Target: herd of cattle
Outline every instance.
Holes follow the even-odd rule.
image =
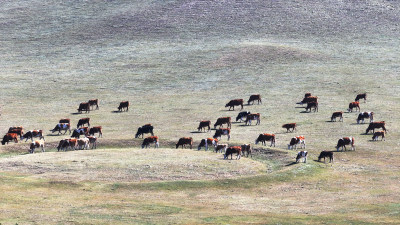
[[[209,147],[213,145],[215,152],[224,152],[224,160],[236,153],[236,159],[240,159],[242,155],[252,156],[252,148],[251,144],[246,144],[239,146],[231,146],[219,143],[222,136],[226,136],[229,141],[231,137],[231,117],[219,117],[214,125],[215,133],[212,138],[202,139],[198,147],[199,150],[204,147],[207,151]],[[77,128],[73,130],[70,138],[60,140],[56,150],[60,151],[95,148],[97,147],[97,138],[102,136],[102,127],[98,126],[90,127],[90,118],[81,118],[77,124]],[[354,108],[359,111],[357,119],[357,123],[364,123],[364,119],[369,119],[369,125],[366,131],[367,135],[372,129],[373,133],[372,141],[376,141],[380,137],[384,141],[386,132],[385,121],[373,122],[374,112],[361,112],[360,107],[359,100],[364,98],[364,104],[368,96],[364,93],[356,96],[355,102],[351,102],[347,111],[352,112]],[[44,138],[42,130],[31,130],[25,133],[23,127],[18,127],[10,127],[7,133],[1,141],[2,145],[8,144],[11,141],[18,142],[18,136],[26,142],[29,138],[32,142],[29,147],[29,152],[33,153],[36,147],[44,151]],[[150,124],[146,124],[138,128],[135,138],[143,137],[144,139],[141,148],[147,148],[150,144],[154,144],[157,149],[159,146],[159,138],[153,134],[154,127]],[[245,122],[246,125],[251,125],[252,121],[256,121],[255,125],[259,125],[261,117],[260,113],[250,113],[248,110],[237,113],[236,122]],[[318,112],[318,97],[310,95],[312,93],[306,93],[302,101],[296,104],[307,104],[306,108],[306,112]],[[70,119],[61,119],[51,132],[58,132],[58,134],[66,134],[67,130],[71,135],[71,123]],[[94,99],[79,104],[78,113],[87,112],[99,109],[98,99]],[[270,142],[270,147],[275,146],[275,134],[261,133],[255,141],[256,145],[260,143],[265,146],[267,142]],[[288,145],[288,149],[297,149],[298,144],[301,150],[306,148],[305,136],[296,136],[291,139]],[[336,147],[338,152],[340,150],[346,150],[346,145],[351,145],[351,150],[355,150],[354,141],[354,137],[344,137],[339,139]],[[183,148],[188,145],[191,149],[193,145],[193,137],[181,137],[176,145],[177,149],[180,145]],[[198,132],[209,132],[211,129],[211,121],[200,121],[198,128]],[[233,110],[235,106],[240,106],[243,110],[243,99],[235,99],[228,102],[225,106]],[[339,122],[343,122],[343,111],[333,112],[331,118],[331,122],[336,122],[337,117]],[[327,157],[333,162],[333,151],[321,151],[318,161]],[[282,126],[287,133],[296,131],[296,123],[287,123]],[[248,105],[257,101],[258,104],[262,103],[261,97],[258,93],[257,95],[251,95],[248,101]],[[297,153],[296,162],[303,158],[306,163],[308,153],[304,149]],[[129,106],[129,101],[123,101],[118,107],[118,111],[128,110]],[[144,138],[145,134],[150,134],[151,136]],[[382,131],[375,132],[375,129],[382,129]],[[33,138],[39,138],[39,140],[33,140]],[[94,136],[98,132],[98,137]]]

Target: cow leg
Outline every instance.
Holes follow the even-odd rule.
[[[228,133],[227,137],[228,135],[228,142],[230,139],[230,135]]]

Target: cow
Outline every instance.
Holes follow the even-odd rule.
[[[77,148],[80,150],[88,149],[89,147],[89,138],[85,137],[83,138],[79,138],[77,141]]]
[[[351,150],[355,150],[354,142],[355,143],[354,137],[344,137],[340,139],[339,139],[336,147],[338,152],[340,147],[343,152],[343,147],[345,151],[347,151],[346,146],[347,145],[351,145]]]
[[[341,111],[337,111],[339,112],[334,112],[331,117],[331,122],[335,122],[334,121],[336,122],[336,118],[339,117],[339,123],[340,121],[343,122],[343,112]]]
[[[227,144],[218,144],[215,148],[215,152],[218,153],[218,152],[225,153],[228,146]]]
[[[62,118],[64,119],[60,119],[59,122],[60,123],[66,123],[70,124],[70,119],[68,118]]]
[[[182,139],[181,137],[176,145],[176,149],[178,149],[179,146],[182,146],[182,150],[186,145],[190,145],[190,149],[192,149],[193,141],[192,137],[182,137]]]
[[[86,135],[84,136],[88,135],[88,132],[89,128],[87,127],[83,127],[73,130],[71,137],[72,138],[80,138],[80,135]]]
[[[307,159],[308,153],[307,151],[299,151],[296,157],[296,163],[298,163],[301,158],[304,158],[304,161],[302,162],[306,163]]]
[[[69,150],[67,149],[75,150],[77,145],[77,140],[79,140],[75,138],[71,138],[69,139],[64,139],[60,141],[58,146],[57,149],[58,151],[63,150],[61,151]]]
[[[155,143],[155,148],[158,148],[159,146],[159,138],[156,136],[152,136],[145,138],[143,141],[142,146],[142,150],[145,146],[147,148],[151,143]]]
[[[356,110],[356,113],[358,108],[358,111],[360,111],[360,109],[359,102],[353,102],[349,103],[348,113],[349,112],[353,112],[353,108],[356,108],[355,112]]]
[[[17,126],[19,127],[11,127],[9,128],[8,133],[15,133],[19,135],[21,139],[21,137],[24,135],[23,127],[21,126]]]
[[[228,159],[228,156],[231,155],[231,160],[233,155],[234,154],[236,153],[237,156],[236,159],[237,160],[241,158],[241,154],[242,148],[241,146],[232,146],[227,148],[225,153],[224,155],[224,159]]]
[[[32,143],[30,145],[29,153],[34,153],[35,148],[41,148],[43,153],[44,151],[45,153],[44,146],[44,140],[35,140],[37,141],[32,141]]]
[[[304,148],[304,149],[306,148],[305,137],[303,136],[295,136],[297,137],[293,137],[288,145],[288,149],[290,150],[291,149],[297,149],[297,144],[300,144],[300,148]]]
[[[79,119],[77,126],[78,129],[79,127],[84,125],[87,124],[89,128],[90,126],[90,118],[83,118]]]
[[[20,136],[21,141],[24,139],[26,139],[25,142],[29,139],[31,139],[32,142],[34,137],[39,137],[40,141],[42,138],[44,141],[44,138],[42,130],[31,130],[27,132],[21,137]]]
[[[93,106],[96,106],[95,110],[98,110],[99,109],[98,100],[99,99],[92,99],[88,101],[89,105],[93,111]]]
[[[385,127],[385,121],[381,121],[379,122],[371,122],[366,130],[366,134],[368,134],[371,129],[373,132],[374,133],[376,132],[373,130],[380,128],[382,128],[386,133],[387,131]]]
[[[129,101],[123,101],[122,103],[121,101],[118,107],[118,111],[123,111],[123,109],[126,109],[127,112],[129,109]]]
[[[99,137],[102,137],[102,126],[97,126],[90,128],[89,133],[89,135],[94,136],[95,133],[99,133]]]
[[[97,148],[97,137],[93,136],[89,136],[87,137],[89,140],[89,144],[91,145],[91,149],[96,148]]]
[[[208,146],[212,145],[212,147],[213,145],[215,149],[216,148],[218,141],[218,139],[212,138],[208,138],[206,139],[202,139],[198,147],[198,151],[199,149],[200,151],[201,147],[205,147],[206,152],[208,150]]]
[[[230,138],[230,128],[221,128],[217,130],[216,131],[213,137],[213,138],[217,138],[222,136],[223,135],[227,135],[228,139],[229,142]]]
[[[53,133],[57,131],[60,132],[57,134],[61,134],[62,129],[63,130],[65,131],[64,133],[65,135],[68,130],[70,135],[71,133],[70,124],[68,123],[60,123],[58,124],[57,124],[53,130],[49,130]]]
[[[378,131],[374,133],[372,139],[373,141],[377,141],[379,137],[382,137],[381,141],[384,140],[385,140],[385,132],[383,131]]]
[[[238,122],[240,120],[242,122],[248,117],[246,116],[250,114],[250,111],[243,111],[239,113],[238,114],[236,118],[236,122]]]
[[[237,106],[241,106],[241,109],[243,109],[243,99],[235,99],[230,101],[225,105],[225,107],[229,107],[229,112],[231,109],[232,107],[234,111],[234,107]]]
[[[211,125],[211,121],[207,120],[209,121],[200,121],[198,128],[197,128],[199,132],[203,130],[204,128],[204,132],[205,131],[207,127],[209,132],[211,128],[210,129]]]
[[[358,94],[355,99],[356,103],[357,102],[361,99],[364,99],[364,103],[365,103],[367,98],[367,94],[365,93],[361,94]]]
[[[266,145],[266,141],[270,141],[271,142],[270,146],[271,148],[273,144],[275,148],[275,134],[271,134],[265,133],[264,134],[260,134],[256,140],[255,139],[255,144],[258,144],[260,142],[263,144],[261,145]]]
[[[243,155],[247,157],[250,155],[252,159],[252,150],[253,150],[251,146],[251,144],[243,144],[245,145],[241,145],[241,150]],[[246,154],[247,152],[247,156]]]
[[[153,126],[150,124],[147,124],[143,125],[144,126],[138,128],[136,135],[135,133],[135,138],[137,138],[141,135],[142,137],[142,139],[145,133],[150,133],[152,137],[153,136],[154,136],[153,130]]]
[[[1,142],[3,146],[4,145],[7,143],[7,145],[10,141],[14,140],[15,143],[18,143],[18,134],[16,133],[8,133],[5,135],[4,136]]]
[[[316,96],[310,96],[303,98],[303,99],[300,103],[300,104],[304,104],[312,102],[318,102],[318,97]]]
[[[255,94],[257,95],[251,95],[248,101],[248,104],[249,106],[251,101],[254,105],[254,101],[257,101],[259,105],[261,103],[262,103],[261,97],[260,94]]]
[[[223,124],[227,124],[227,127],[230,128],[231,126],[231,117],[220,117],[220,119],[219,117],[214,125],[214,129],[216,129],[217,126],[223,127]]]
[[[296,123],[287,123],[289,124],[285,124],[281,127],[284,128],[288,129],[287,130],[287,133],[291,131],[289,130],[292,129],[291,133],[292,131],[293,133],[295,129],[296,131]]]
[[[305,92],[304,98],[308,98],[308,97],[312,96],[311,93],[307,92],[306,94]]]
[[[256,124],[254,125],[259,125],[260,123],[260,117],[261,119],[260,113],[254,113],[256,114],[251,114],[247,115],[245,123],[247,125],[251,125],[251,121],[253,120],[256,120]]]
[[[373,122],[373,118],[374,114],[373,112],[363,112],[359,113],[359,114],[356,121],[357,121],[357,124],[361,123],[360,122],[364,123],[364,120],[365,118],[369,118],[370,119],[370,123]]]
[[[312,108],[314,112],[318,112],[318,102],[308,102],[306,108],[306,112],[309,110],[311,112]]]
[[[329,163],[333,163],[333,152],[331,151],[322,151],[319,156],[318,159],[319,163],[323,157],[324,161],[325,164],[326,162],[326,157],[330,158],[329,159]]]
[[[90,106],[88,102],[84,102],[80,103],[80,104],[78,109],[77,109],[79,113],[82,113],[84,111],[87,113],[91,112],[90,111]]]

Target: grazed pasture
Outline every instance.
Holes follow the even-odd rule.
[[[48,152],[27,155],[28,142],[0,147],[0,188],[2,199],[0,206],[0,224],[169,224],[173,223],[196,224],[322,224],[377,223],[400,224],[399,163],[400,98],[398,25],[399,21],[399,3],[395,1],[370,0],[365,2],[327,1],[172,1],[133,2],[123,1],[3,1],[0,11],[0,61],[1,69],[0,134],[4,135],[8,127],[22,125],[26,129],[44,129]],[[197,133],[199,120],[211,120],[212,124],[220,116],[230,116],[234,119],[239,111],[229,111],[223,106],[231,99],[242,98],[246,101],[251,94],[261,94],[264,103],[260,105],[245,106],[244,110],[261,114],[261,126],[245,126],[241,123],[233,123],[231,141],[222,136],[222,142],[232,144],[253,143],[259,133],[276,133],[276,148],[256,147],[258,151],[252,159],[222,160],[222,154],[185,149],[174,150],[174,143],[182,136],[192,136],[196,147],[202,138],[211,137],[215,132]],[[90,117],[92,126],[102,126],[104,131],[97,150],[69,152],[55,152],[55,144],[65,136],[51,135],[49,131],[62,118],[71,118],[73,127],[82,117]],[[374,111],[376,121],[385,120],[389,131],[385,141],[371,142],[372,134],[364,135],[367,124],[356,124],[357,113],[344,113],[344,122],[328,122],[333,111],[345,111],[357,93],[368,92],[368,103],[361,102],[361,111]],[[321,150],[334,150],[338,139],[344,136],[355,136],[356,151],[336,152],[333,165],[315,162]],[[150,122],[160,139],[160,149],[140,149],[141,139],[134,139],[136,128]],[[296,151],[287,151],[287,144],[293,135],[305,135],[310,156],[307,164],[293,164]],[[319,113],[308,113],[296,103],[301,100],[306,91],[319,97]],[[86,114],[76,114],[79,103],[94,98],[100,99],[100,109]],[[132,104],[128,112],[116,113],[119,102],[128,100]],[[297,133],[287,133],[281,126],[290,122],[298,123]]]

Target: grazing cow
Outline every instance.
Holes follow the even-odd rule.
[[[292,129],[291,133],[292,132],[295,130],[296,130],[296,123],[287,123],[289,124],[285,124],[281,127],[284,128],[288,129],[287,130],[287,133],[291,131],[289,130]]]
[[[71,150],[75,150],[77,145],[77,140],[79,139],[73,138],[69,138],[71,139],[66,139],[60,140],[59,144],[57,148],[58,151],[62,150],[63,151],[68,150],[70,148]]]
[[[81,138],[77,140],[77,145],[79,150],[81,150],[88,149],[89,147],[89,138],[85,137],[83,138]]]
[[[227,124],[227,127],[230,128],[231,126],[231,117],[220,117],[220,119],[219,117],[214,125],[214,129],[216,129],[217,126],[223,127],[223,124]]]
[[[331,151],[322,151],[319,156],[318,159],[319,163],[323,157],[324,161],[324,163],[326,163],[326,159],[324,158],[328,157],[329,159],[329,163],[333,163],[333,152]]]
[[[368,134],[371,129],[373,132],[374,133],[376,132],[373,130],[380,128],[382,128],[386,133],[387,131],[385,127],[385,121],[381,121],[379,122],[371,122],[366,130],[366,134]]]
[[[345,151],[347,150],[346,147],[346,145],[351,145],[351,150],[355,150],[354,142],[355,143],[354,137],[344,137],[340,139],[339,139],[336,147],[338,152],[340,147],[343,152],[343,147]]]
[[[79,119],[77,126],[78,129],[79,127],[84,125],[87,124],[88,124],[88,127],[90,127],[90,118],[83,118]]]
[[[365,93],[361,94],[358,94],[355,99],[356,103],[357,102],[361,99],[364,99],[364,103],[365,103],[367,98],[367,94]]]
[[[259,125],[260,123],[260,113],[254,113],[256,114],[251,114],[247,115],[245,123],[247,125],[251,125],[251,121],[254,120],[256,120],[256,124],[254,125]]]
[[[360,110],[359,102],[353,102],[349,103],[348,113],[349,112],[353,112],[353,108],[355,108],[356,110],[354,111],[358,111],[357,110],[357,108],[359,112]]]
[[[214,138],[218,138],[222,136],[223,135],[227,135],[228,139],[229,142],[230,138],[230,128],[221,128],[217,130],[216,131],[213,137]]]
[[[42,150],[42,152],[46,151],[44,149],[44,140],[35,140],[37,141],[32,141],[32,143],[30,145],[29,153],[34,153],[35,148],[39,148],[39,146]]]
[[[137,138],[141,135],[143,139],[144,134],[146,133],[150,133],[152,137],[153,135],[154,137],[153,130],[153,126],[150,124],[146,124],[141,127],[139,127],[135,136],[135,138]]]
[[[68,123],[69,124],[70,123],[70,119],[68,118],[63,118],[65,119],[61,119],[60,118],[59,123]]]
[[[385,132],[383,131],[378,131],[374,133],[372,139],[373,141],[377,141],[379,137],[382,137],[381,141],[384,140],[385,140]]]
[[[86,111],[86,113],[89,113],[90,111],[90,106],[88,102],[84,102],[80,103],[78,110],[79,113],[82,113],[82,111]]]
[[[218,139],[212,138],[208,138],[206,139],[202,139],[198,147],[198,151],[199,149],[200,151],[201,147],[205,147],[206,152],[208,150],[208,146],[212,145],[212,147],[213,145],[215,149],[216,148],[218,141]]]
[[[237,106],[241,106],[241,109],[243,109],[243,99],[235,99],[230,101],[225,105],[225,107],[229,107],[229,109],[230,111],[232,107],[234,111],[234,107]]]
[[[218,144],[215,148],[215,152],[218,153],[218,152],[225,153],[228,146],[227,144]]]
[[[312,96],[311,93],[305,93],[304,98],[308,98],[308,97]]]
[[[90,128],[89,133],[89,135],[94,136],[95,133],[99,133],[99,137],[102,137],[102,126],[97,126]]]
[[[192,149],[193,141],[192,137],[182,137],[182,139],[181,137],[176,145],[176,149],[180,146],[182,146],[182,150],[185,146],[186,148],[186,145],[190,145],[190,149]]]
[[[122,101],[124,102],[120,102],[120,104],[118,108],[118,111],[123,111],[123,109],[126,109],[127,112],[129,109],[129,101]]]
[[[14,140],[15,143],[18,143],[18,134],[16,133],[6,133],[8,134],[4,135],[3,139],[1,143],[3,144],[1,145],[5,145],[7,142],[7,145],[10,141]]]
[[[21,139],[21,137],[24,135],[23,127],[21,126],[17,126],[19,127],[11,127],[9,128],[8,133],[15,133],[19,135]]]
[[[316,96],[310,96],[303,98],[303,99],[300,103],[300,104],[304,104],[312,102],[318,102],[318,97]]]
[[[49,130],[53,133],[57,131],[60,132],[57,134],[61,134],[62,129],[63,130],[65,131],[64,133],[65,135],[68,130],[70,135],[71,133],[70,124],[68,123],[60,123],[58,124],[57,124],[53,130]]]
[[[306,108],[306,112],[309,110],[311,112],[312,108],[314,112],[318,112],[318,102],[308,102]]]
[[[232,159],[232,155],[236,153],[237,156],[236,159],[237,160],[241,158],[241,154],[242,148],[241,146],[232,146],[227,148],[225,153],[224,155],[224,159],[228,159],[228,156],[231,155],[231,159]]]
[[[75,129],[72,133],[71,138],[80,138],[80,135],[86,135],[84,136],[88,135],[88,132],[89,128],[87,127],[80,127],[82,128]]]
[[[245,145],[241,145],[241,150],[243,155],[247,157],[250,155],[252,159],[252,148],[250,144],[243,144]],[[247,156],[246,154],[247,152]]]
[[[211,128],[210,129],[211,125],[211,121],[200,121],[200,123],[198,127],[198,130],[199,132],[203,130],[204,128],[204,132],[207,127],[209,132]]]
[[[250,111],[243,111],[239,113],[236,118],[236,122],[238,122],[240,120],[242,122],[248,117],[246,116],[250,114]]]
[[[339,117],[339,123],[340,121],[343,122],[343,112],[341,111],[337,111],[339,112],[334,112],[331,117],[331,122],[335,122],[334,121],[336,122],[336,118]]]
[[[357,124],[359,124],[361,120],[362,123],[364,123],[364,119],[367,118],[371,119],[370,120],[370,123],[373,122],[373,118],[374,114],[373,112],[363,112],[359,113],[357,120]]]
[[[89,136],[87,137],[89,140],[89,144],[91,145],[91,149],[96,148],[97,148],[97,137],[93,136]]]
[[[257,101],[259,105],[261,103],[262,103],[261,97],[260,94],[255,94],[257,95],[251,95],[248,101],[248,104],[249,106],[251,101],[254,105],[254,101]]]
[[[307,151],[299,151],[296,157],[296,163],[298,163],[301,158],[304,158],[304,161],[302,162],[306,163],[307,159],[308,153]]]
[[[265,134],[260,134],[256,140],[255,139],[255,144],[258,144],[260,142],[263,144],[261,145],[266,145],[266,141],[270,141],[271,143],[270,147],[272,147],[273,144],[275,148],[275,134],[271,134],[263,133]]]
[[[88,101],[89,104],[92,110],[93,106],[96,106],[96,108],[94,109],[98,110],[99,108],[98,103],[98,99],[92,99]]]
[[[39,140],[43,139],[44,141],[44,137],[42,133],[43,133],[42,130],[30,130],[21,137],[21,142],[24,139],[26,139],[25,142],[29,139],[31,139],[32,142],[33,140],[34,137],[39,137]]]
[[[155,148],[158,148],[159,146],[159,138],[156,136],[152,136],[145,138],[143,141],[142,146],[142,150],[145,146],[147,148],[151,143],[155,143]]]
[[[297,137],[293,137],[288,145],[288,149],[297,149],[297,144],[300,144],[300,148],[304,148],[304,149],[306,148],[305,137],[303,136],[295,136]]]

